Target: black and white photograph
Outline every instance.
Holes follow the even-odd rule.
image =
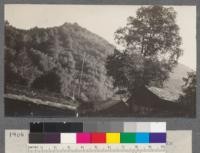
[[[195,118],[196,112],[196,6],[160,5],[74,5],[64,4],[60,5],[36,4],[5,4],[4,24],[5,34],[4,45],[4,96],[5,116],[18,117],[174,117]]]

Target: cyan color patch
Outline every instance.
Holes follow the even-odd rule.
[[[149,135],[151,134],[147,133],[136,133],[136,143],[149,143],[150,142],[149,139]]]

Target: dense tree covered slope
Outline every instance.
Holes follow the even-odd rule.
[[[37,89],[57,93],[66,96],[80,98],[85,101],[100,101],[105,100],[112,96],[113,93],[111,80],[106,75],[106,71],[104,65],[107,55],[113,53],[114,47],[102,38],[75,23],[74,24],[66,23],[58,27],[46,28],[38,28],[36,27],[29,30],[24,30],[18,29],[10,25],[6,21],[5,30],[5,80],[6,85],[18,85],[26,87],[28,89]],[[83,70],[81,75],[82,68]]]

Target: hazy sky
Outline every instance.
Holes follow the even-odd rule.
[[[61,25],[66,22],[74,23],[75,22],[82,26],[106,39],[106,40],[115,45],[114,37],[114,33],[119,27],[123,27],[126,23],[127,16],[135,16],[136,10],[141,6],[131,5],[49,5],[27,4],[6,4],[5,7],[5,20],[8,20],[10,24],[18,28],[24,29],[28,29],[36,26],[39,27],[48,27],[57,26]],[[183,40],[182,41],[183,43],[181,47],[184,51],[184,55],[179,59],[179,62],[184,64],[195,70],[196,70],[196,10],[196,6],[172,6],[177,12],[177,23],[180,28],[180,34]]]

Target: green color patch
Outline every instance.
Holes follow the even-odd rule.
[[[136,141],[136,134],[134,133],[120,133],[120,143],[135,143]]]

